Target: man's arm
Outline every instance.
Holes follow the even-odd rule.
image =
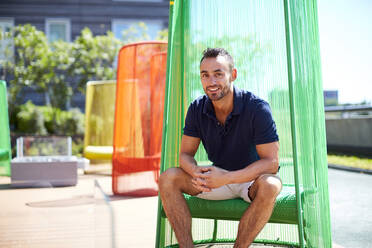
[[[184,135],[183,134],[181,142],[180,157],[180,167],[186,172],[190,175],[193,176],[195,169],[196,171],[197,165],[196,161],[194,158],[195,153],[196,153],[200,143],[200,138]]]
[[[248,182],[254,180],[263,174],[276,174],[278,170],[279,166],[279,160],[278,156],[279,148],[279,142],[273,142],[271,143],[256,145],[256,149],[260,159],[253,163],[243,169],[235,171],[228,171],[221,169],[217,167],[210,167],[209,173],[204,174],[200,177],[205,180],[205,186],[210,188],[214,188],[219,187],[226,184],[241,183]]]
[[[254,180],[263,174],[276,174],[278,170],[279,166],[279,155],[278,157],[279,149],[279,142],[273,142],[271,143],[256,145],[256,149],[260,159],[243,169],[236,171],[230,172],[229,176],[231,183],[241,183],[250,181]]]
[[[198,166],[194,156],[199,146],[200,142],[200,138],[192,137],[183,134],[181,143],[180,160],[180,167],[187,173],[192,177],[192,183],[195,188],[201,191],[209,192],[210,188],[205,186],[205,181],[201,177],[204,173],[210,171],[210,167],[204,166]]]

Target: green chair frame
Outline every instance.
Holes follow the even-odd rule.
[[[11,154],[11,145],[10,138],[9,121],[8,112],[7,91],[6,82],[4,81],[0,81],[0,175],[9,176],[10,176],[11,172],[10,168]]]
[[[284,90],[272,89],[268,100],[272,108],[274,119],[276,120],[281,141],[287,149],[287,154],[280,154],[280,175],[283,180],[284,187],[277,199],[270,221],[256,239],[256,243],[283,245],[293,247],[332,247],[328,190],[328,170],[327,166],[323,98],[320,68],[319,39],[316,10],[316,1],[285,1],[275,3],[283,10],[285,63],[287,74],[287,84]],[[167,78],[164,117],[161,172],[178,165],[178,154],[185,114],[194,89],[188,76],[190,72],[190,55],[195,46],[191,47],[195,33],[190,31],[191,5],[197,1],[177,0],[170,2]],[[217,201],[210,201],[184,195],[192,216],[192,231],[195,244],[214,243],[231,243],[235,240],[238,220],[249,204],[240,199]],[[159,197],[156,247],[178,247],[174,233],[165,215]],[[200,147],[195,157],[199,164],[207,162],[204,149]],[[212,38],[208,45],[216,45]]]

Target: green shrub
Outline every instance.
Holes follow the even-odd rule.
[[[41,106],[39,107],[43,113],[44,117],[44,125],[49,135],[50,134],[56,134],[58,130],[57,131],[58,125],[56,116],[58,116],[60,111],[60,109],[51,107],[49,106]]]
[[[84,143],[83,138],[77,138],[77,139],[72,141],[72,155],[83,157],[83,153]]]
[[[78,108],[74,108],[67,111],[60,111],[60,125],[58,129],[60,135],[70,135],[68,136],[77,135],[84,135],[84,116]]]
[[[27,103],[20,106],[20,110],[17,114],[17,131],[22,133],[31,134],[42,135],[46,135],[47,131],[44,124],[44,116],[41,110],[41,109],[36,106],[30,101],[27,102]]]
[[[84,114],[77,108],[70,109],[69,111],[65,111],[49,106],[38,106],[34,105],[30,100],[27,103],[20,106],[20,110],[17,115],[17,123],[15,132],[18,133],[38,135],[60,135],[69,136],[80,135],[84,135]]]

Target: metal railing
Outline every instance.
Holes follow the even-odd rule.
[[[371,117],[372,115],[372,106],[370,105],[350,105],[348,106],[327,106],[325,107],[326,119],[331,118],[331,119],[336,118],[343,118],[364,117]]]
[[[348,106],[326,106],[325,108],[325,112],[351,112],[368,111],[372,111],[372,106],[370,105],[350,105]]]

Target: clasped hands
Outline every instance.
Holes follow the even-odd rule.
[[[192,174],[192,183],[194,187],[203,192],[209,192],[212,190],[211,189],[220,187],[226,184],[228,184],[228,171],[215,166],[196,166],[193,171]]]

